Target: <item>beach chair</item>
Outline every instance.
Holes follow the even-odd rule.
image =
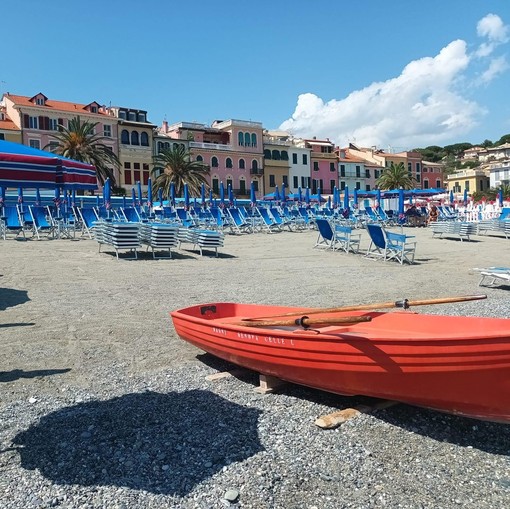
[[[262,231],[266,231],[268,233],[278,232],[282,231],[280,226],[273,217],[270,213],[268,209],[264,207],[257,207],[257,210],[262,220],[261,225]]]
[[[286,218],[282,217],[278,208],[274,207],[273,207],[269,209],[269,211],[273,218],[275,222],[279,225],[280,229],[288,228],[289,231],[293,231],[293,222],[290,220]]]
[[[479,286],[490,287],[496,286],[503,283],[506,283],[510,285],[510,267],[502,267],[490,266],[492,267],[479,268],[475,268],[472,270],[479,272],[481,276],[481,278],[479,282]]]
[[[344,251],[347,253],[351,252],[358,253],[359,251],[361,239],[361,234],[353,234],[352,227],[344,225],[335,225],[334,230],[335,235],[334,240],[335,240],[333,248],[334,250],[339,249]]]
[[[2,218],[2,222],[3,238],[5,241],[7,233],[16,233],[16,238],[21,234],[25,238],[26,238],[23,219],[19,212],[18,206],[10,206],[6,205],[3,207]]]
[[[386,238],[388,245],[389,257],[386,259],[394,259],[401,264],[405,262],[412,264],[414,263],[415,252],[416,248],[416,241],[409,240],[415,237],[389,231],[385,231]]]
[[[253,231],[251,223],[245,220],[241,215],[237,208],[226,208],[227,214],[230,218],[229,224],[230,228],[233,233],[250,233]]]
[[[86,235],[91,239],[94,238],[93,231],[98,221],[96,214],[92,208],[86,208],[76,207],[75,211],[80,219],[82,230],[81,235],[82,237]]]
[[[336,239],[334,230],[330,223],[327,219],[321,218],[316,218],[316,224],[318,232],[318,236],[314,248],[335,249]]]
[[[46,207],[40,206],[29,206],[29,211],[32,218],[34,228],[34,232],[38,240],[40,240],[40,234],[46,233],[47,238],[51,235],[54,239],[55,226],[51,220],[50,210]]]

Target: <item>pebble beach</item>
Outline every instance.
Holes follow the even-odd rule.
[[[249,509],[434,508],[505,508],[510,506],[510,425],[479,421],[400,404],[356,417],[334,429],[324,430],[315,425],[316,418],[342,409],[368,403],[366,399],[342,397],[287,383],[272,394],[257,394],[258,375],[249,371],[211,381],[208,376],[234,368],[177,338],[169,314],[173,310],[200,303],[235,302],[321,307],[486,293],[487,300],[415,308],[419,313],[509,317],[509,286],[481,288],[475,267],[510,266],[510,240],[494,232],[461,242],[459,238],[433,238],[430,228],[406,228],[403,232],[416,237],[415,265],[370,260],[359,254],[314,249],[317,231],[227,235],[218,257],[205,251],[203,256],[186,244],[173,252],[173,258],[153,260],[151,253],[142,253],[138,260],[124,260],[90,239],[0,240],[0,509],[40,509],[54,507],[69,509],[216,509],[227,507]],[[368,249],[368,233],[362,229],[361,251]]]

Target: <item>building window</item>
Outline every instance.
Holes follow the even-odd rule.
[[[408,174],[411,175],[412,173],[412,163],[410,162],[409,161],[407,165],[408,169]]]
[[[239,132],[238,135],[238,145],[240,146],[244,146],[244,134],[243,132]]]
[[[330,180],[330,191],[332,194],[336,185],[336,181],[334,180]]]
[[[29,140],[29,145],[31,148],[40,149],[40,140],[32,139]]]
[[[277,150],[273,150],[272,153],[272,159],[275,160],[280,160],[281,158],[280,152]]]
[[[275,175],[269,175],[269,188],[270,186],[272,188],[276,186],[275,179]]]
[[[292,163],[296,165],[297,163],[298,165],[298,157],[297,153],[292,153]]]
[[[217,167],[219,166],[218,162],[218,158],[215,156],[214,155],[211,159],[211,166],[213,167]]]
[[[464,184],[464,186],[465,190],[469,192],[470,190],[470,183],[469,181],[465,181]]]
[[[288,153],[287,151],[283,150],[281,152],[281,158],[282,160],[287,161],[289,160]]]
[[[346,182],[342,181],[340,183],[340,190],[345,190],[345,183]]]
[[[360,178],[361,176],[361,167],[358,165],[356,165],[356,178]]]
[[[219,192],[219,179],[217,178],[213,178],[212,181],[212,188],[214,193],[218,194]]]
[[[356,183],[356,190],[361,190],[361,184],[358,180]]]
[[[418,183],[420,182],[421,178],[421,174],[417,174],[415,178]]]
[[[5,140],[5,135],[4,133],[0,133],[0,140]]]
[[[245,133],[245,146],[249,147],[251,144],[251,140],[250,133]]]
[[[111,125],[103,125],[103,136],[111,138],[112,136],[112,132]]]
[[[441,182],[440,180],[436,180],[436,188],[441,188]]]
[[[121,144],[129,145],[130,143],[129,132],[126,130],[122,130],[121,135]]]
[[[299,183],[298,176],[293,176],[293,185],[294,189],[297,189],[299,187]]]
[[[146,122],[146,114],[143,112],[138,112],[137,118],[138,116],[138,122]]]
[[[379,178],[380,172],[379,170],[374,170],[374,178],[377,179]]]
[[[307,166],[308,162],[307,154],[303,154],[302,157],[302,164]]]
[[[366,185],[365,188],[366,191],[370,191],[371,190],[371,186],[370,185]]]
[[[423,184],[423,188],[425,189],[429,189],[429,183],[428,179],[424,179]]]
[[[271,159],[271,151],[269,149],[265,149],[264,152],[264,158],[267,159]]]
[[[418,174],[421,170],[421,166],[419,162],[416,162],[416,171]]]
[[[49,121],[49,125],[48,126],[49,130],[56,131],[58,130],[58,119],[51,119],[50,117]]]
[[[51,141],[48,146],[48,150],[51,152],[55,152],[58,148],[59,147],[59,143],[54,141]]]
[[[287,175],[283,175],[282,177],[283,185],[288,188],[288,177]]]
[[[254,189],[257,193],[259,189],[258,188],[258,180],[253,180],[255,181],[252,181],[254,188]]]
[[[120,119],[124,119],[125,120],[127,119],[127,115],[126,111],[122,110],[119,110],[118,115]]]
[[[331,172],[335,172],[336,171],[335,164],[334,162],[330,162],[330,170]]]
[[[39,105],[43,105],[45,104],[44,99],[45,98],[39,97],[37,98],[36,99],[36,104]]]
[[[257,171],[258,169],[258,164],[257,160],[252,160],[252,167],[251,165],[252,170]]]
[[[134,182],[132,180],[131,163],[129,162],[124,162],[124,178],[125,184],[130,185]]]
[[[319,171],[319,165],[318,161],[314,161],[313,164],[313,170],[315,171]]]
[[[196,161],[201,162],[203,162],[203,157],[201,155],[197,155],[196,157]]]
[[[246,191],[246,182],[244,178],[241,178],[239,181],[239,194],[243,195],[247,194]]]
[[[143,146],[149,146],[149,138],[147,133],[146,132],[142,132],[140,138],[142,147]]]
[[[258,146],[257,145],[257,137],[255,133],[252,133],[251,136],[251,145],[254,147]]]
[[[34,117],[30,116],[29,119],[29,128],[32,129],[38,129],[39,127],[39,121],[38,117]]]
[[[245,161],[244,159],[240,159],[239,162],[239,169],[245,169]]]
[[[132,131],[131,134],[131,145],[139,145],[139,135],[137,131]]]
[[[131,111],[129,111],[128,114],[128,120],[132,121],[136,121],[136,113]]]
[[[345,166],[346,165],[342,164],[340,166],[340,177],[345,177]]]
[[[226,168],[233,168],[232,160],[231,158],[227,158],[226,161]]]

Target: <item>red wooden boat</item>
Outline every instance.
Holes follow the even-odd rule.
[[[361,395],[392,400],[479,419],[506,423],[510,422],[510,319],[418,314],[410,311],[351,311],[322,313],[315,309],[312,321],[310,309],[229,303],[212,303],[185,308],[171,313],[175,328],[180,337],[207,352],[237,365],[299,384],[343,395]],[[371,306],[354,306],[346,309],[367,308]],[[355,320],[371,320],[354,323]],[[343,318],[348,323],[339,323]]]

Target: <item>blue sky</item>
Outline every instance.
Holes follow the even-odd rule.
[[[118,1],[20,0],[2,5],[2,56],[0,68],[0,91],[30,96],[42,92],[51,99],[88,103],[95,100],[102,104],[146,109],[152,123],[194,121],[210,124],[213,120],[231,118],[259,121],[268,129],[286,128],[296,136],[328,138],[343,146],[348,142],[397,150],[462,142],[497,141],[502,135],[510,133],[510,0],[426,0],[365,0],[360,2],[337,0],[237,0],[180,2],[174,1]]]

